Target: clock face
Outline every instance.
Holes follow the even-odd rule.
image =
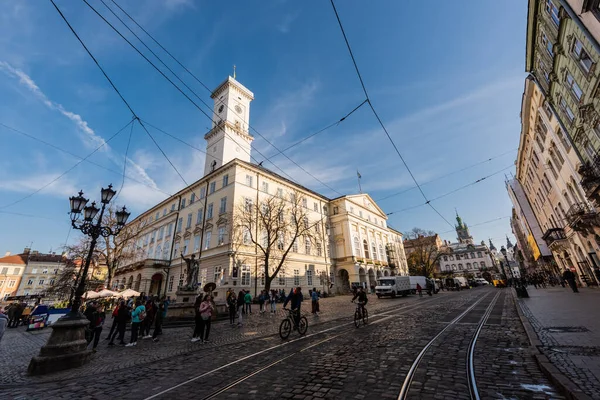
[[[243,110],[242,109],[239,105],[236,105],[235,107],[235,111],[239,114],[241,114]]]
[[[224,109],[224,105],[220,105],[219,109],[218,107],[218,112],[221,113]]]

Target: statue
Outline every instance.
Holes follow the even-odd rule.
[[[187,279],[186,284],[183,288],[186,290],[196,290],[199,266],[199,262],[195,259],[195,255],[193,253],[190,258],[185,258],[182,252],[181,255],[182,259],[186,262],[187,268]]]

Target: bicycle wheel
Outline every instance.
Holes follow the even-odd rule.
[[[368,321],[368,313],[367,309],[364,309],[363,312],[363,324],[366,325],[367,325]]]
[[[284,340],[288,338],[292,330],[292,325],[289,319],[287,318],[282,321],[280,325],[279,330],[280,337]]]
[[[298,331],[301,336],[305,335],[307,331],[308,327],[308,322],[306,317],[302,316],[299,321],[298,327]]]
[[[356,328],[358,328],[360,324],[361,316],[360,317],[360,312],[357,310],[354,315],[354,323]]]

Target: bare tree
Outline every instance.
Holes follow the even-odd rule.
[[[317,246],[323,246],[324,242],[322,224],[321,219],[311,221],[309,217],[309,210],[303,206],[305,197],[299,191],[294,191],[280,197],[276,196],[267,196],[257,204],[249,199],[237,207],[234,213],[232,244],[239,259],[258,257],[265,283],[264,289],[269,290],[272,282],[285,266],[288,255],[299,241],[309,251]]]
[[[409,238],[404,243],[405,251],[407,254],[407,261],[410,275],[422,275],[427,277],[431,277],[435,271],[439,260],[442,255],[446,254],[444,250],[439,244],[439,239],[438,234],[432,231],[428,231],[414,227],[411,231],[404,234],[405,238]]]
[[[123,228],[117,236],[100,237],[96,246],[95,253],[96,251],[99,262],[107,265],[107,285],[108,289],[112,286],[112,282],[115,272],[124,261],[134,259],[140,251],[135,244],[139,234],[145,225],[139,221],[134,221]],[[114,208],[110,207],[103,218],[103,225],[116,230],[117,222]]]

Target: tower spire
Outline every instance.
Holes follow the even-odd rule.
[[[233,68],[233,78],[236,79],[236,66],[234,63]]]

